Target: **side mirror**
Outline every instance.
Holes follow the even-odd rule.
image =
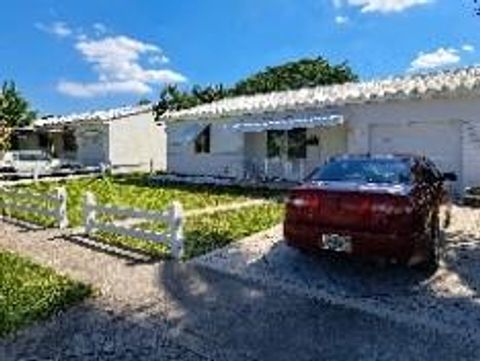
[[[442,174],[442,180],[445,181],[449,181],[454,182],[458,180],[458,179],[457,175],[453,172],[447,172]]]

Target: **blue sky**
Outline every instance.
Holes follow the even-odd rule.
[[[334,62],[348,61],[362,79],[368,79],[448,67],[477,64],[480,50],[480,17],[473,16],[473,0],[177,0],[173,1],[155,0],[82,0],[14,0],[2,5],[2,20],[0,24],[0,80],[12,78],[40,113],[64,113],[131,104],[142,98],[156,99],[164,83],[178,83],[186,87],[196,84],[224,83],[230,84],[264,67],[303,57],[321,55]]]

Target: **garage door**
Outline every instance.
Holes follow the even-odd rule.
[[[404,125],[373,125],[370,129],[370,151],[373,153],[405,153],[423,155],[428,157],[433,160],[440,169],[445,172],[455,171],[460,178],[461,174],[461,133],[460,122],[455,121],[453,122],[427,123],[421,122]]]

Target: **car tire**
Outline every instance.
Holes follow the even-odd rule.
[[[443,240],[440,222],[437,216],[434,216],[431,222],[429,238],[426,247],[426,259],[422,266],[424,270],[430,273],[434,273],[438,268],[443,257]]]

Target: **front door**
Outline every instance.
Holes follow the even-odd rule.
[[[305,175],[305,169],[307,154],[307,130],[304,128],[297,128],[289,130],[271,130],[267,131],[267,149],[266,172],[268,178],[291,181],[298,181],[303,179]]]

